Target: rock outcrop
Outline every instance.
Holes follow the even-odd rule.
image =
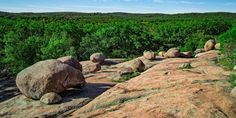
[[[47,60],[45,61],[41,61],[23,70],[19,73],[17,75],[16,80],[16,84],[20,91],[26,96],[33,99],[39,99],[45,94],[49,92],[51,92],[60,93],[64,91],[68,88],[80,86],[82,86],[85,84],[85,80],[83,74],[78,70],[73,67],[58,60]]]
[[[71,118],[82,117],[92,117],[96,118],[105,117],[130,117],[151,118],[149,117],[158,118],[191,118],[189,117],[204,118],[216,117],[221,118],[235,118],[236,114],[236,103],[234,98],[230,97],[230,92],[228,92],[230,85],[227,81],[227,75],[231,73],[211,63],[212,59],[216,58],[217,52],[212,52],[210,53],[202,54],[201,58],[187,59],[178,58],[165,60],[146,71],[139,76],[132,79],[127,82],[118,84],[95,99],[88,104],[71,114]],[[191,63],[192,68],[186,69],[179,69],[180,64]]]

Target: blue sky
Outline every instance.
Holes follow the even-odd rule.
[[[120,12],[141,13],[175,13],[198,12],[236,12],[236,0],[0,0],[0,11],[15,12],[59,12],[63,11],[70,12]]]

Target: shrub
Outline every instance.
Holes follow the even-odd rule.
[[[229,83],[231,83],[232,87],[236,87],[236,74],[231,74],[229,77],[229,81],[228,79]]]
[[[236,65],[236,24],[235,26],[223,34],[219,36],[219,40],[222,46],[221,50],[223,55],[224,55],[224,59],[223,57],[220,61],[220,63],[223,65],[228,68],[232,68],[231,69]]]

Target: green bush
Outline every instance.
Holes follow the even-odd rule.
[[[22,35],[20,33],[10,32],[4,37],[5,48],[4,52],[5,52],[4,62],[13,74],[17,73],[23,69],[41,60],[48,59],[58,58],[59,57],[69,55],[75,55],[75,51],[72,45],[71,46],[71,41],[66,37],[66,33],[54,34],[50,37],[43,37],[31,36],[26,39],[22,39]]]
[[[220,60],[220,62],[221,64],[227,67],[232,69],[236,64],[236,24],[235,26],[223,34],[219,36],[219,40],[222,46],[221,49],[222,53],[224,56],[225,57]]]
[[[229,83],[231,83],[232,87],[236,87],[236,74],[231,74],[229,77],[229,81],[228,79]]]

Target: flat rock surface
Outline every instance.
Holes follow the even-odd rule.
[[[104,118],[127,118],[131,117],[144,118],[236,118],[236,100],[230,97],[230,90],[232,89],[227,81],[227,76],[231,73],[215,65],[214,61],[218,52],[214,51],[211,51],[199,56],[199,58],[189,59],[182,59],[178,58],[172,59],[167,59],[141,74],[141,75],[123,83],[120,83],[105,92],[86,105],[69,115],[71,117],[82,117],[80,118],[88,117],[95,118],[93,117]],[[184,69],[177,68],[182,64],[191,62],[192,68]]]

